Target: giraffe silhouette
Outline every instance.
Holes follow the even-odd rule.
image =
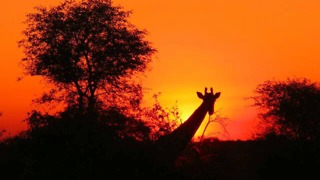
[[[155,142],[155,163],[159,166],[167,167],[172,166],[179,155],[185,148],[191,140],[200,126],[204,119],[207,113],[211,116],[214,112],[214,106],[216,101],[220,96],[221,92],[214,93],[212,87],[208,93],[206,87],[204,94],[197,92],[198,97],[204,101],[200,105],[187,120],[169,134],[161,137]]]

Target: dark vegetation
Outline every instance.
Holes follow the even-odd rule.
[[[108,126],[102,122],[94,122],[87,119],[69,118],[65,119],[56,119],[53,124],[24,133],[18,136],[7,139],[1,143],[0,164],[2,177],[8,177],[12,179],[90,179],[115,178],[119,179],[130,178],[153,179],[273,179],[283,178],[289,179],[318,177],[318,170],[320,166],[320,146],[318,142],[310,141],[296,141],[285,139],[276,139],[245,141],[221,141],[208,139],[200,144],[195,142],[188,145],[178,158],[174,167],[163,169],[152,162],[149,156],[152,151],[152,142],[146,141],[137,141],[130,137],[119,138],[116,128]],[[121,116],[115,112],[115,116]],[[115,118],[111,116],[105,118]],[[122,120],[117,117],[117,121]]]
[[[183,179],[250,179],[254,180],[259,179],[311,179],[319,177],[318,172],[320,165],[319,143],[313,142],[282,140],[274,140],[259,140],[237,141],[210,141],[203,144],[200,147],[201,156],[192,159],[191,153],[186,150],[180,160],[180,161],[184,162],[181,166],[177,168]]]
[[[130,178],[151,179],[295,179],[309,179],[314,176],[319,177],[317,173],[320,166],[320,145],[319,141],[320,127],[319,115],[320,109],[320,91],[318,85],[307,80],[289,80],[285,82],[269,81],[257,86],[254,105],[261,109],[261,130],[254,140],[242,141],[220,141],[216,139],[202,139],[201,143],[191,142],[180,155],[173,164],[166,166],[156,163],[157,152],[154,143],[159,137],[169,133],[177,126],[180,119],[177,107],[165,109],[159,103],[155,94],[155,105],[149,108],[141,108],[143,92],[140,84],[133,80],[147,69],[152,54],[157,51],[144,38],[146,32],[137,29],[126,20],[130,13],[112,5],[110,0],[84,0],[80,2],[68,1],[51,8],[37,7],[38,12],[28,15],[25,37],[19,44],[25,51],[23,62],[26,75],[40,76],[53,85],[51,90],[37,100],[40,106],[59,106],[64,105],[64,109],[51,114],[37,110],[31,111],[24,121],[29,125],[28,129],[15,136],[5,137],[5,131],[0,128],[0,163],[1,179],[126,179]]]
[[[285,81],[267,81],[257,86],[255,96],[251,97],[254,101],[254,105],[259,108],[260,111],[262,136],[268,135],[269,136],[274,136],[281,135],[287,138],[294,140],[318,141],[320,137],[320,87],[318,83],[305,79],[288,79]]]
[[[119,178],[140,176],[146,174],[148,159],[145,158],[150,149],[151,141],[147,139],[150,132],[148,127],[134,119],[128,118],[115,109],[100,114],[98,119],[92,115],[88,116],[71,112],[64,112],[57,116],[43,116],[35,112],[27,119],[31,123],[36,121],[42,124],[31,125],[29,130],[24,132],[17,136],[6,139],[1,144],[1,167],[2,175],[16,179],[95,179],[115,177]]]

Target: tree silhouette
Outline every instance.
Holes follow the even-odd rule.
[[[215,132],[217,133],[214,133],[219,135],[219,134],[228,138],[229,136],[229,134],[226,128],[227,124],[227,122],[225,122],[229,119],[226,117],[224,117],[219,114],[215,112],[215,116],[214,117],[210,116],[209,117],[209,118],[204,128],[204,130],[203,130],[199,140],[200,143],[200,145],[205,138],[203,137],[205,137],[205,133],[207,130],[207,129],[211,123],[219,124],[221,126],[222,130],[222,132]]]
[[[293,139],[314,140],[319,138],[320,132],[320,88],[318,84],[307,79],[289,79],[286,81],[267,81],[257,86],[256,90],[256,95],[251,98],[255,101],[254,106],[258,107],[261,111],[261,124],[265,129],[264,135],[270,136],[271,134],[278,135],[284,135],[289,138]]]
[[[161,94],[160,92],[153,95],[154,103],[151,107],[146,107],[142,108],[136,116],[136,119],[143,119],[146,123],[147,126],[151,128],[152,131],[151,131],[149,135],[151,140],[156,140],[160,137],[164,135],[168,134],[174,130],[178,126],[178,122],[182,122],[178,106],[176,105],[169,108],[166,107],[166,108],[161,105],[158,99]]]
[[[151,57],[156,51],[151,45],[151,43],[145,40],[146,31],[138,29],[127,20],[131,12],[122,10],[121,6],[113,6],[111,0],[83,0],[79,2],[72,0],[67,0],[62,3],[54,7],[47,8],[43,7],[36,7],[37,12],[28,14],[26,22],[27,27],[24,31],[25,38],[18,43],[24,50],[25,56],[22,61],[23,66],[27,75],[44,77],[49,82],[54,84],[55,86],[50,92],[45,94],[41,97],[39,102],[43,103],[55,100],[64,102],[70,105],[76,105],[82,110],[91,110],[95,109],[97,105],[106,104],[113,104],[117,101],[125,102],[119,99],[129,99],[129,103],[135,103],[141,99],[141,87],[136,84],[132,84],[132,76],[145,71],[149,62],[151,61]],[[101,99],[106,96],[108,97],[106,102],[102,102]]]

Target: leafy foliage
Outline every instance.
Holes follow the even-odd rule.
[[[105,110],[101,110],[95,114],[91,113],[80,113],[78,108],[69,107],[65,111],[52,115],[35,111],[30,112],[25,121],[29,125],[29,129],[14,137],[7,138],[0,143],[0,167],[5,166],[6,171],[5,176],[14,173],[14,178],[19,179],[33,179],[48,178],[48,174],[52,179],[78,179],[118,177],[119,178],[154,176],[156,165],[152,162],[153,155],[153,136],[152,129],[154,126],[149,127],[146,122],[133,116],[124,115],[122,111],[115,107],[109,108]],[[156,108],[160,108],[165,115],[166,112],[158,103]]]
[[[286,81],[267,81],[257,86],[256,91],[256,96],[251,97],[255,101],[254,106],[258,107],[261,111],[261,125],[266,129],[265,134],[280,134],[292,139],[297,139],[312,140],[320,138],[320,88],[318,84],[306,79],[289,79]]]
[[[154,103],[151,107],[146,107],[142,108],[136,116],[138,119],[142,119],[147,125],[151,130],[150,135],[150,139],[152,140],[156,140],[161,136],[168,134],[174,130],[179,124],[179,122],[182,122],[178,106],[177,105],[173,106],[170,108],[166,108],[161,105],[158,99],[161,93],[157,93],[153,95],[153,97],[155,102]]]
[[[106,114],[112,115],[115,109],[120,116],[110,119],[127,120],[122,122],[109,121],[105,123],[121,129],[121,133],[126,134],[136,128],[130,121],[134,119],[142,120],[154,129],[160,128],[154,131],[160,132],[159,135],[149,135],[155,137],[170,132],[173,127],[173,121],[169,122],[169,115],[157,102],[152,109],[139,107],[142,97],[142,87],[133,80],[137,74],[145,71],[152,55],[157,51],[145,39],[146,31],[138,29],[127,20],[131,12],[124,11],[121,7],[112,5],[111,0],[85,0],[79,1],[67,0],[57,6],[47,8],[38,6],[35,13],[27,14],[27,27],[24,32],[25,38],[18,43],[24,48],[25,55],[23,63],[26,74],[33,76],[41,76],[54,85],[51,90],[35,101],[41,104],[46,103],[51,106],[57,101],[67,103],[66,111],[56,115],[43,114],[36,111],[31,112],[26,120],[32,130],[47,126],[49,122],[56,120],[63,114],[69,113],[86,115],[87,111],[95,115],[97,119],[104,120]],[[130,114],[136,115],[129,118]],[[147,137],[139,137],[144,140]]]
[[[75,127],[80,124],[85,126],[82,128],[87,128],[94,124],[97,129],[100,125],[102,129],[103,128],[107,128],[110,133],[110,138],[114,139],[123,140],[130,139],[134,141],[140,141],[144,140],[147,141],[149,140],[150,128],[146,126],[142,120],[136,119],[134,117],[126,116],[118,109],[115,107],[113,107],[95,114],[87,114],[79,113],[77,109],[68,109],[55,115],[51,115],[46,113],[42,113],[38,111],[34,111],[30,112],[28,117],[24,120],[29,126],[27,133],[31,133],[30,137],[33,137],[34,132],[51,130],[55,133],[65,133],[65,128],[69,128],[73,123]],[[58,125],[61,128],[57,128]]]
[[[33,131],[40,128],[50,126],[56,122],[54,121],[59,121],[63,120],[70,121],[70,119],[81,119],[86,118],[95,121],[102,122],[102,126],[107,126],[114,129],[116,132],[114,135],[118,138],[123,138],[130,137],[136,140],[141,141],[152,141],[156,140],[161,136],[168,134],[173,131],[181,120],[179,109],[177,105],[170,108],[166,108],[162,106],[158,100],[159,94],[155,94],[153,97],[155,101],[151,107],[139,107],[136,111],[132,112],[132,110],[120,107],[115,106],[109,107],[105,109],[99,109],[93,114],[88,114],[81,112],[75,107],[70,107],[63,111],[53,115],[34,110],[28,113],[28,117],[24,121],[28,124],[29,130]]]
[[[19,45],[24,48],[25,56],[22,61],[27,74],[33,76],[42,76],[49,82],[55,85],[54,89],[42,97],[39,102],[50,102],[53,100],[59,100],[72,105],[77,105],[82,109],[94,109],[96,105],[103,104],[114,104],[114,102],[105,102],[101,101],[102,97],[114,97],[116,94],[118,99],[122,99],[122,103],[129,99],[122,96],[139,97],[141,87],[132,82],[130,77],[146,70],[147,66],[156,50],[150,46],[150,42],[144,40],[147,31],[140,30],[126,20],[131,12],[124,11],[121,7],[113,6],[110,0],[83,0],[79,2],[72,0],[67,0],[57,6],[49,8],[41,7],[36,8],[37,12],[28,14],[26,22],[27,26],[24,32],[25,38],[20,41]],[[114,98],[107,98],[110,100]]]
[[[145,131],[147,137],[149,129],[140,122],[129,118],[122,115],[115,110],[110,110],[98,119],[96,116],[79,114],[74,113],[72,109],[55,116],[33,112],[27,119],[33,127],[17,136],[6,140],[0,143],[0,165],[5,171],[1,174],[8,175],[14,179],[86,179],[91,178],[95,179],[102,178],[108,178],[110,175],[120,177],[135,176],[134,171],[138,169],[135,160],[130,158],[138,158],[134,151],[139,148],[148,141],[140,141],[135,140],[142,137]],[[122,170],[124,170],[130,174],[124,174]]]

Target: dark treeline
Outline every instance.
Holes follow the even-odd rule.
[[[152,164],[153,141],[149,138],[150,134],[150,129],[138,120],[126,116],[116,109],[110,109],[98,114],[87,114],[71,111],[65,111],[56,116],[45,115],[35,112],[26,119],[29,123],[37,122],[37,124],[32,124],[29,129],[16,136],[5,138],[0,142],[0,158],[1,176],[16,179],[95,179],[115,177],[119,178],[142,177],[148,177],[159,171],[157,169],[156,164]]]
[[[320,166],[320,147],[319,142],[290,140],[276,137],[263,140],[233,141],[205,140],[201,144],[194,142],[189,144],[176,160],[175,165],[167,169],[159,169],[149,157],[152,151],[152,141],[138,141],[131,137],[119,137],[119,129],[108,125],[104,122],[89,121],[78,117],[66,119],[61,118],[49,125],[29,131],[1,142],[0,147],[0,156],[1,176],[14,179],[88,179],[117,178],[166,179],[272,179],[284,178],[289,179],[318,177],[318,170]],[[117,113],[105,118],[114,118],[118,121],[124,117]]]
[[[195,159],[191,154],[191,148],[188,146],[189,152],[187,148],[180,158],[181,165],[177,170],[183,175],[183,179],[250,179],[254,180],[259,179],[312,179],[319,176],[318,174],[318,170],[320,166],[320,147],[319,142],[311,142],[290,140],[281,138],[279,139],[258,140],[236,141],[207,141],[198,148],[201,150],[201,155]]]

